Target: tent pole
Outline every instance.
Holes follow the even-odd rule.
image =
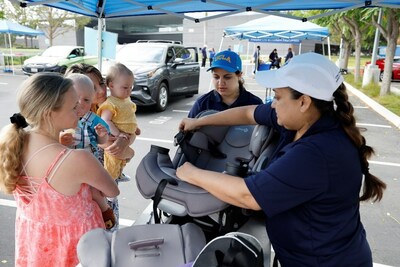
[[[330,43],[330,39],[328,36],[327,40],[328,46],[328,54],[330,61],[331,59],[331,52]]]
[[[99,17],[98,20],[98,68],[101,73],[102,69],[102,41],[103,43],[102,37],[103,23],[102,18]]]
[[[13,55],[12,46],[11,39],[11,35],[12,34],[8,33],[8,36],[10,48],[10,55],[12,68],[13,76],[14,74],[14,68]]]
[[[220,52],[221,51],[224,39],[224,36],[222,36],[219,48],[217,52]]]
[[[302,43],[300,41],[299,48],[299,56],[301,53],[302,47]]]
[[[248,70],[248,66],[251,61],[251,57],[250,55],[250,60],[248,60],[249,56],[249,43],[251,42],[247,41],[247,49],[246,56],[246,60],[248,63],[246,65],[245,73],[247,76]]]

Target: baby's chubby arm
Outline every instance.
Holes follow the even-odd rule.
[[[109,137],[109,133],[106,127],[103,125],[99,123],[94,128],[96,132],[97,136],[97,143],[100,144],[104,144],[108,142]]]

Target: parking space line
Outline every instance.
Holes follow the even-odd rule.
[[[371,164],[382,165],[389,166],[400,167],[400,164],[398,163],[385,162],[377,161],[367,161]]]
[[[1,199],[0,200],[0,206],[4,206],[17,208],[16,207],[16,202],[15,200]],[[123,226],[129,226],[133,225],[135,221],[133,220],[126,219],[122,218],[119,219],[119,224]]]
[[[360,126],[368,126],[375,127],[388,128],[392,128],[392,126],[388,125],[374,124],[362,123],[358,123],[355,125]]]
[[[160,139],[149,138],[139,137],[140,136],[136,137],[136,140],[146,141],[155,142],[168,143],[173,144],[173,141],[170,140]]]
[[[12,207],[16,207],[16,201],[14,200],[0,199],[0,205],[5,206]]]
[[[172,110],[172,112],[185,113],[189,113],[189,110]]]

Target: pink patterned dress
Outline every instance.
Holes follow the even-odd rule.
[[[17,204],[16,227],[16,249],[15,253],[16,261],[16,266],[42,267],[49,266],[54,267],[75,266],[79,263],[76,250],[77,244],[81,236],[88,231],[94,228],[105,228],[99,206],[93,201],[89,185],[82,184],[80,190],[76,195],[68,196],[62,194],[58,192],[49,185],[51,179],[57,179],[57,169],[72,150],[65,149],[57,157],[46,172],[46,177],[42,178],[37,178],[26,176],[21,176],[21,179],[25,179],[26,185],[17,187],[14,194]],[[49,146],[45,146],[34,154],[31,159],[41,151]]]

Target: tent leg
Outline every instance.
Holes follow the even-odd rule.
[[[8,33],[8,36],[10,48],[10,52],[11,64],[11,68],[12,66],[11,70],[14,76],[15,71],[14,70],[13,54],[12,47],[11,39],[11,35],[12,34]]]
[[[98,18],[98,68],[101,73],[102,69],[102,46],[103,41],[102,37],[103,25],[103,20],[102,18]]]
[[[250,62],[251,62],[251,57],[250,55],[250,60],[248,60],[249,56],[249,43],[247,40],[247,48],[246,57],[246,61],[249,62],[249,63],[246,64],[245,75],[246,77],[248,73],[248,67]]]
[[[327,40],[328,48],[328,54],[330,61],[331,59],[331,52],[330,43],[330,39],[328,36]]]

